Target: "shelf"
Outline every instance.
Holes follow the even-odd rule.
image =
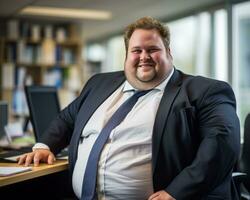
[[[16,43],[20,41],[22,41],[28,44],[31,44],[38,45],[44,42],[44,39],[36,40],[29,39],[25,38],[19,38],[17,39],[4,39],[4,42],[7,43]],[[57,41],[53,39],[53,41],[56,45],[67,46],[77,46],[81,45],[82,41],[78,39],[68,39],[64,41]]]
[[[52,85],[58,88],[63,105],[67,105],[81,90],[84,76],[81,74],[84,70],[82,68],[82,49],[83,41],[75,34],[70,29],[71,25],[76,26],[76,24],[62,24],[65,34],[59,42],[60,37],[51,38],[57,36],[56,32],[59,24],[55,25],[44,22],[26,22],[28,20],[16,21],[14,30],[20,30],[20,32],[6,29],[7,36],[0,38],[0,97],[5,100],[7,100],[11,108],[9,113],[15,117],[27,117],[21,113],[26,111],[26,104],[23,91],[24,85],[29,85],[33,84],[38,85]],[[35,25],[39,25],[40,27],[37,37],[32,36],[32,29]],[[50,34],[46,34],[45,28],[49,26],[52,27]],[[12,37],[16,39],[7,38]]]
[[[39,67],[44,68],[54,68],[55,66],[58,67],[63,68],[67,68],[78,65],[77,63],[66,64],[62,63],[55,63],[51,64],[41,63],[12,63],[18,67],[20,66],[25,67],[35,68]]]

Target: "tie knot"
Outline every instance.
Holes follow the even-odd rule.
[[[139,98],[144,95],[151,91],[152,89],[148,90],[146,90],[136,91],[134,95],[132,95],[136,97]]]

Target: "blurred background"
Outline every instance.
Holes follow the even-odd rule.
[[[169,26],[171,34],[171,48],[175,67],[187,73],[204,76],[226,81],[233,87],[237,101],[237,111],[243,128],[246,115],[250,112],[250,1],[236,0],[140,0],[69,0],[0,0],[0,100],[8,103],[9,115],[9,122],[21,121],[29,115],[23,89],[25,85],[52,85],[58,88],[61,106],[63,108],[77,96],[88,79],[95,73],[123,70],[125,50],[123,42],[123,31],[128,24],[143,16],[153,16]]]

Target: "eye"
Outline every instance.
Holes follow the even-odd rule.
[[[136,53],[137,54],[141,53],[141,50],[139,49],[135,49],[131,50],[132,53]]]
[[[153,49],[149,49],[148,52],[151,53],[152,53],[160,51],[160,49],[158,48],[151,48]]]

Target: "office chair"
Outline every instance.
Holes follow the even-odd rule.
[[[241,157],[240,159],[239,166],[240,171],[246,173],[246,178],[243,179],[243,183],[241,186],[241,197],[243,197],[243,199],[250,199],[250,194],[249,196],[250,188],[250,156],[249,158],[250,152],[250,112],[245,119],[244,130],[244,140]]]
[[[233,177],[239,196],[240,200],[250,200],[250,157],[248,157],[248,156],[250,152],[250,112],[245,119],[244,132],[244,142],[242,146],[240,158],[238,162],[238,164],[236,168],[236,172],[233,173]]]

